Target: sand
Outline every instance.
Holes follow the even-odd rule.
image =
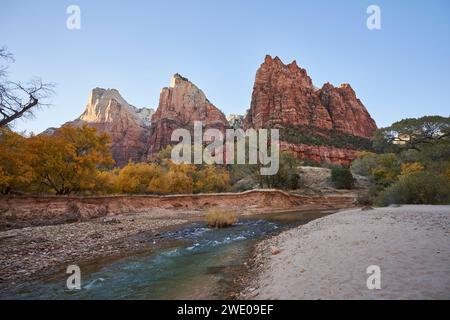
[[[303,226],[284,232],[273,238],[261,242],[256,249],[257,254],[251,271],[256,274],[242,294],[240,298],[253,299],[450,299],[450,206],[428,206],[407,205],[399,207],[378,208],[365,211],[358,209],[346,210],[311,222]],[[368,289],[366,282],[370,274],[365,273],[370,265],[379,265],[381,274],[380,281],[381,289]]]

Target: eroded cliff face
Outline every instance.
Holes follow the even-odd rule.
[[[368,138],[371,138],[376,128],[376,124],[354,92],[350,85],[344,84],[337,88],[328,83],[320,89],[315,88],[305,69],[300,68],[295,61],[286,65],[277,57],[266,56],[265,60],[256,73],[250,109],[244,121],[245,126],[258,128],[265,127],[276,128],[285,125],[293,125],[314,127],[331,130],[337,130],[347,134]]]
[[[78,119],[64,124],[79,126],[86,124],[110,135],[112,153],[117,165],[122,167],[129,161],[146,161],[152,155],[172,143],[171,136],[175,129],[184,128],[192,131],[194,121],[201,121],[204,129],[215,128],[224,132],[227,128],[288,128],[303,128],[302,132],[290,130],[290,136],[294,137],[314,135],[320,139],[326,136],[328,142],[317,145],[301,143],[309,139],[287,139],[285,134],[285,149],[291,151],[300,158],[306,158],[321,162],[330,162],[348,165],[354,158],[356,147],[349,146],[345,143],[329,143],[341,139],[343,134],[352,138],[358,137],[367,142],[376,130],[376,124],[349,84],[343,84],[339,88],[327,83],[321,88],[316,88],[305,70],[299,67],[295,61],[286,65],[277,57],[266,56],[265,60],[256,73],[250,108],[245,117],[231,114],[228,120],[222,112],[209,101],[203,91],[187,79],[178,74],[173,75],[170,86],[161,90],[159,104],[156,112],[147,108],[139,109],[127,103],[116,89],[93,88],[84,112]],[[56,129],[50,128],[44,133],[53,134]]]
[[[146,108],[139,109],[127,103],[116,89],[108,89],[96,88],[92,90],[85,110],[79,118],[64,125],[69,125],[80,126],[84,124],[94,127],[101,132],[106,132],[111,138],[111,149],[116,165],[120,166],[124,165],[129,161],[141,161],[145,160],[148,148],[151,118],[154,112],[152,109]]]
[[[356,158],[356,151],[351,149],[338,148],[334,147],[326,146],[320,146],[301,144],[294,144],[281,141],[280,144],[280,150],[289,152],[299,159],[308,159],[314,161],[318,163],[329,163],[338,164],[346,167],[350,166],[351,162]]]
[[[308,128],[308,135],[314,135],[322,138],[324,134],[329,138],[338,140],[337,133],[366,139],[370,139],[377,128],[375,122],[370,115],[349,84],[343,84],[339,87],[335,87],[329,83],[324,84],[322,88],[316,88],[313,84],[305,69],[300,68],[295,61],[286,65],[277,57],[273,58],[267,54],[264,62],[257,71],[252,96],[251,105],[243,122],[245,128],[282,128],[286,126],[304,128]],[[336,163],[347,166],[355,159],[355,150],[351,148],[338,148],[326,145],[293,144],[288,142],[282,143],[282,149],[288,150],[301,159],[309,159],[319,162],[327,162]]]
[[[202,90],[201,90],[187,79],[176,73],[172,78],[170,86],[162,89],[160,95],[159,105],[151,120],[151,133],[149,143],[149,155],[160,150],[171,143],[171,134],[175,129],[184,128],[189,130],[193,129],[194,121],[201,121],[203,125],[203,129],[215,128],[224,132],[229,125],[225,115],[208,100]]]

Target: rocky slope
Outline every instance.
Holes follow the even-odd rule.
[[[251,106],[244,120],[244,127],[266,128],[281,128],[288,126],[307,127],[310,135],[334,137],[336,132],[340,134],[352,137],[370,139],[377,128],[375,122],[370,115],[349,84],[342,84],[339,88],[327,83],[320,89],[315,87],[305,69],[300,68],[295,61],[286,65],[277,57],[273,58],[267,54],[264,62],[257,71],[252,95]],[[328,145],[314,145],[285,143],[281,149],[292,151],[298,158],[307,158],[319,162],[331,162],[348,166],[355,157],[355,152],[353,148],[339,148]]]
[[[92,92],[85,110],[79,118],[66,124],[78,126],[86,124],[110,135],[112,152],[117,165],[121,166],[130,161],[145,161],[150,156],[170,144],[172,131],[181,127],[192,130],[194,121],[202,121],[203,129],[216,128],[222,131],[228,128],[284,128],[282,149],[294,153],[297,157],[311,159],[318,162],[332,162],[348,166],[355,157],[355,150],[372,136],[376,128],[376,124],[351,87],[346,83],[337,88],[327,82],[321,89],[315,87],[305,69],[300,68],[295,61],[286,65],[277,57],[266,56],[265,60],[256,73],[250,109],[245,116],[231,115],[227,119],[223,113],[209,101],[203,91],[187,79],[176,73],[172,78],[170,86],[161,89],[159,105],[156,111],[146,108],[139,109],[127,103],[116,89],[95,88]],[[52,134],[55,129],[50,127],[45,133]],[[307,138],[314,135],[314,139]]]
[[[135,161],[145,160],[148,148],[151,118],[154,112],[154,109],[145,108],[139,109],[127,103],[116,89],[108,89],[96,88],[92,90],[85,110],[79,118],[64,125],[70,125],[79,126],[86,124],[110,135],[111,139],[111,147],[112,153],[117,165],[121,166],[125,164],[130,160]]]
[[[202,90],[187,79],[176,73],[172,78],[170,86],[162,89],[160,95],[159,105],[155,113],[152,118],[150,139],[149,144],[150,147],[149,152],[151,154],[160,150],[170,144],[171,135],[173,130],[180,128],[193,129],[194,121],[201,121],[205,130],[209,128],[215,128],[224,131],[229,125],[225,115],[208,100]]]
[[[272,58],[268,54],[264,62],[257,71],[253,91],[250,109],[245,120],[246,126],[258,128],[263,127],[275,127],[289,124],[335,130],[348,134],[362,137],[370,138],[377,127],[374,121],[349,84],[344,84],[337,88],[327,83],[320,89],[315,88],[305,69],[299,68],[295,60],[286,66],[278,57]]]

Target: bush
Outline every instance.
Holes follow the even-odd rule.
[[[220,209],[213,209],[207,213],[206,218],[208,226],[215,228],[222,228],[231,226],[237,222],[237,215],[233,212]]]
[[[398,181],[387,188],[379,195],[375,204],[383,206],[391,204],[450,204],[450,180],[446,176],[433,173],[431,172],[424,171],[414,173],[401,177]]]
[[[340,167],[333,167],[331,171],[331,178],[332,182],[337,189],[352,189],[355,183],[355,180],[350,170],[351,169]]]

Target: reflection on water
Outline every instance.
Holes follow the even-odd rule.
[[[98,261],[93,264],[96,268],[82,268],[82,289],[77,291],[69,291],[65,289],[66,274],[54,277],[50,280],[34,282],[20,288],[16,288],[16,292],[0,292],[0,298],[45,299],[203,299],[225,298],[224,294],[229,290],[235,273],[242,269],[243,263],[247,258],[252,244],[257,240],[294,226],[307,222],[330,213],[322,211],[311,211],[307,212],[294,212],[264,215],[242,219],[233,227],[222,229],[211,229],[201,222],[196,222],[185,228],[176,231],[163,233],[162,237],[170,241],[173,245],[155,253],[132,256],[112,262]],[[95,269],[91,272],[85,270]]]

